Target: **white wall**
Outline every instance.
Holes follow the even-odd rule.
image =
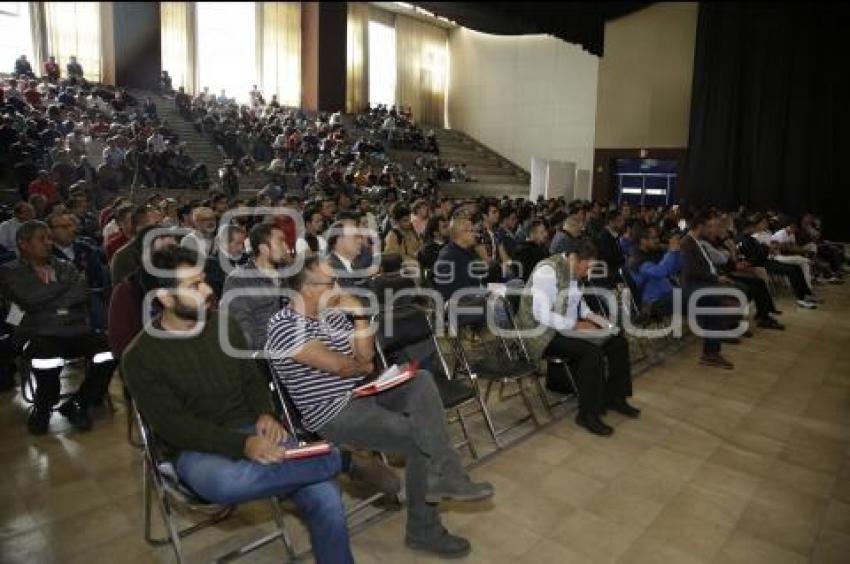
[[[580,47],[549,36],[497,36],[480,33],[463,28],[455,28],[449,35],[450,71],[448,102],[449,126],[466,133],[526,170],[530,170],[532,156],[578,163],[580,183],[576,187],[576,196],[590,197],[589,180],[593,162],[597,93],[598,58],[584,51]]]

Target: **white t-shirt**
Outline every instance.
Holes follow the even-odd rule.
[[[796,244],[795,236],[793,234],[789,233],[787,229],[781,229],[773,234],[770,238],[771,242],[782,244]]]
[[[296,242],[295,251],[299,254],[304,253],[310,250],[309,246],[305,238],[301,237]],[[319,250],[318,254],[324,256],[327,252],[327,242],[321,235],[316,235],[319,247]]]

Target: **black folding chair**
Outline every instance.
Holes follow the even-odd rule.
[[[143,448],[144,537],[147,542],[156,546],[171,545],[177,562],[181,564],[186,563],[181,540],[191,534],[221,522],[232,514],[234,508],[211,503],[203,499],[180,480],[172,464],[162,458],[155,436],[138,410],[133,408]],[[277,540],[283,543],[287,557],[286,562],[294,560],[296,556],[289,536],[285,528],[283,511],[277,498],[273,496],[270,501],[274,518],[277,524],[277,530],[242,546],[216,559],[216,561],[225,561],[246,555]],[[155,538],[152,533],[152,513],[151,508],[155,498],[167,533],[165,538]],[[179,528],[176,519],[176,512],[179,508],[193,514],[207,516],[203,520],[186,528]]]
[[[458,421],[465,440],[455,446],[459,448],[466,446],[474,458],[478,458],[478,452],[469,432],[466,417],[473,413],[481,412],[488,430],[498,449],[499,445],[490,414],[483,400],[474,374],[464,374],[457,377],[449,369],[435,336],[429,315],[425,310],[412,304],[384,310],[373,317],[373,321],[379,325],[376,335],[376,347],[378,355],[384,368],[414,360],[427,360],[421,366],[431,372],[441,397],[444,409],[456,416],[448,418],[450,422]],[[475,407],[475,411],[464,414],[464,409],[471,405]]]
[[[487,306],[493,308],[497,303],[501,303],[507,315],[507,326],[502,328],[496,339],[488,342],[478,342],[471,355],[459,337],[449,337],[460,370],[464,373],[487,382],[484,394],[484,404],[488,402],[495,384],[499,384],[499,399],[504,401],[519,395],[526,409],[527,413],[512,423],[495,431],[494,439],[500,447],[498,437],[530,421],[534,428],[540,427],[541,423],[533,406],[533,402],[525,383],[529,383],[536,390],[545,406],[547,399],[541,384],[539,366],[532,362],[526,353],[513,319],[512,304],[505,298],[491,295]],[[505,390],[508,385],[516,386],[517,391],[508,395]]]
[[[268,363],[264,360],[258,359],[261,371],[269,377],[270,386],[274,393],[275,398],[289,432],[301,443],[315,442],[323,440],[319,435],[305,429],[301,423],[301,417],[294,402],[283,384],[274,376]],[[346,514],[349,518],[384,498],[386,494],[376,493],[347,508]],[[386,458],[382,453],[378,454],[386,464]]]

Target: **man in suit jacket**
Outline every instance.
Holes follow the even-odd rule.
[[[688,303],[691,295],[696,291],[703,288],[720,287],[730,282],[725,276],[719,276],[715,267],[700,242],[704,237],[704,231],[708,216],[697,216],[692,220],[690,230],[683,238],[680,244],[682,263],[682,281],[684,304]],[[721,341],[716,338],[705,338],[703,342],[703,353],[699,360],[700,364],[730,370],[735,366],[721,355]],[[728,320],[714,316],[698,319],[701,327],[710,330],[719,330],[728,326]],[[718,307],[722,305],[719,297],[707,296],[699,300],[699,305],[703,307]]]
[[[332,269],[339,285],[343,287],[361,286],[366,279],[377,271],[376,267],[372,264],[371,253],[367,252],[364,234],[356,219],[347,217],[336,222],[328,232],[328,246],[329,250],[328,263]]]
[[[618,239],[623,230],[624,224],[624,219],[620,210],[611,210],[606,217],[606,225],[598,234],[595,241],[598,260],[604,262],[606,266],[606,275],[602,277],[594,277],[593,280],[596,285],[612,289],[620,282],[619,269],[624,265],[624,258],[619,246]]]

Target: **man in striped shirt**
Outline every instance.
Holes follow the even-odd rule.
[[[465,472],[446,431],[442,402],[431,374],[423,370],[407,383],[371,396],[354,399],[352,393],[374,370],[374,341],[369,329],[369,321],[362,313],[362,302],[338,288],[330,265],[314,257],[306,259],[302,270],[290,280],[291,289],[296,293],[289,305],[270,320],[266,347],[275,375],[287,389],[301,414],[303,426],[338,444],[405,455],[408,510],[406,545],[446,557],[465,556],[471,549],[466,539],[451,534],[442,526],[436,504],[443,500],[476,501],[492,497],[493,489],[489,483],[473,483]],[[346,312],[354,316],[353,322],[346,316]]]

